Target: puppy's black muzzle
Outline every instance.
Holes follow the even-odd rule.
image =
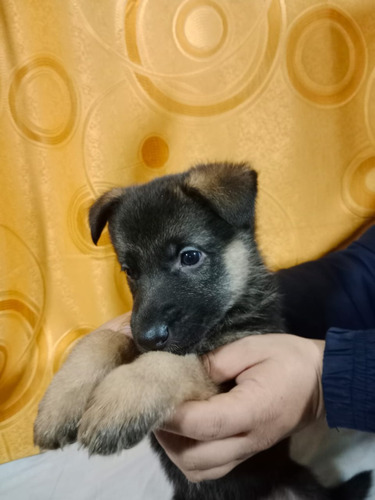
[[[140,348],[146,351],[155,350],[162,350],[166,344],[168,340],[169,336],[169,332],[168,328],[166,324],[156,324],[141,334],[137,336],[136,341]]]

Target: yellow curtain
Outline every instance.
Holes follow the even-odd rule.
[[[372,221],[375,213],[375,6],[373,0],[341,0],[335,3],[319,0],[4,0],[0,4],[0,148],[1,168],[0,231],[0,461],[7,461],[38,452],[32,445],[32,427],[39,399],[73,343],[87,332],[131,307],[130,296],[105,234],[98,248],[91,243],[87,223],[87,208],[100,193],[113,186],[148,181],[154,177],[183,170],[197,162],[218,160],[249,161],[259,171],[258,230],[262,248],[270,266],[275,269],[315,258],[346,242]]]

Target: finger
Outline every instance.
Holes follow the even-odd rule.
[[[218,467],[213,469],[209,469],[202,471],[182,471],[187,479],[191,482],[196,483],[209,480],[215,480],[225,476],[233,469],[239,464],[235,462],[231,463],[224,465],[226,466]]]
[[[165,431],[160,430],[155,432],[156,437],[159,442],[179,468],[185,471],[202,471],[224,467],[231,463],[240,463],[254,454],[251,445],[251,438],[246,435],[239,435],[220,440],[213,441],[199,442],[169,433]]]
[[[131,311],[129,311],[129,312],[119,317],[121,318],[121,322],[119,325],[119,331],[132,338],[132,332],[130,324],[131,316]]]
[[[112,319],[99,327],[94,331],[107,330],[107,329],[117,331],[126,335],[132,337],[130,325],[131,311]]]
[[[264,408],[268,403],[256,382],[252,380],[246,380],[242,385],[236,386],[228,393],[221,393],[212,397],[206,401],[191,401],[181,404],[176,410],[172,418],[163,424],[162,429],[200,441],[206,441],[225,438],[248,431],[249,429],[254,428],[264,412]]]
[[[218,384],[234,379],[244,371],[261,363],[266,359],[268,359],[270,350],[272,347],[272,340],[275,334],[268,334],[265,336],[259,335],[249,336],[219,348],[202,356],[203,363],[210,377]]]
[[[182,471],[187,479],[191,482],[196,483],[209,480],[215,480],[225,476],[233,469],[239,464],[235,462],[221,467],[206,470],[202,471]]]
[[[181,458],[180,442],[182,443],[182,447],[186,447],[187,450],[201,444],[190,439],[180,436],[170,435],[167,437],[168,433],[159,430],[155,432],[155,437],[164,448],[165,446],[165,452],[173,463],[177,466],[190,482],[196,483],[213,479],[217,479],[224,476],[240,463],[240,460],[234,460],[233,462],[229,462],[210,468],[205,467],[201,469],[194,465],[194,463],[186,464]],[[219,455],[222,456],[220,451]]]

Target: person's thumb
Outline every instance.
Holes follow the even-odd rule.
[[[211,352],[204,354],[201,359],[208,374],[215,383],[220,384],[227,381],[236,379],[242,372],[264,361],[266,357],[266,344],[260,335],[246,337],[221,347]]]

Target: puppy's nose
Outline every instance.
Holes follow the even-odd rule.
[[[151,328],[138,337],[137,341],[141,348],[147,350],[155,350],[162,349],[166,343],[168,339],[169,335],[168,327],[164,324],[159,324],[161,325],[156,325]]]

